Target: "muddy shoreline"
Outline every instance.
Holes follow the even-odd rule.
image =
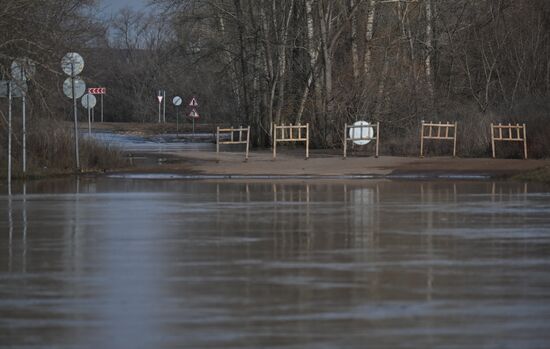
[[[250,179],[271,180],[292,178],[297,179],[461,179],[504,179],[550,167],[550,160],[491,159],[485,158],[460,158],[440,157],[420,158],[383,156],[378,158],[361,156],[349,157],[344,160],[340,155],[328,155],[322,151],[313,151],[310,158],[306,160],[300,150],[291,150],[279,153],[274,161],[272,157],[272,153],[268,150],[253,151],[248,161],[244,161],[244,154],[240,152],[224,152],[217,156],[215,152],[201,151],[179,151],[163,153],[163,161],[153,165],[134,167],[120,171],[109,172],[111,175],[131,177],[140,174],[148,175],[157,174],[172,175],[172,179]]]

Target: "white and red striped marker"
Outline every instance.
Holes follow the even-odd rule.
[[[93,95],[97,95],[106,94],[106,88],[104,87],[101,87],[97,88],[88,88],[88,93]]]

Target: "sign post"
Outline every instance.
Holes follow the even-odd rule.
[[[157,95],[158,103],[159,103],[158,110],[158,123],[161,123],[161,107],[164,96],[163,95],[163,91],[161,90],[159,90]]]
[[[91,122],[93,118],[91,115],[91,113],[97,102],[96,98],[93,94],[87,93],[87,94],[83,96],[81,101],[84,108],[86,108],[88,112],[88,126],[89,136],[91,136]]]
[[[200,117],[196,109],[192,109],[192,110],[189,115],[192,119],[193,125],[193,135],[195,135],[195,119],[198,119]]]
[[[11,188],[12,166],[12,82],[8,80],[8,104],[9,102],[8,111],[8,195],[12,196],[11,195]]]
[[[0,97],[8,98],[8,177],[8,194],[11,195],[11,188],[12,166],[12,135],[13,131],[12,122],[12,102],[13,98],[22,97],[25,92],[26,88],[26,83],[19,81],[17,85],[11,80],[7,80],[5,81],[0,81]]]
[[[88,89],[88,93],[94,95],[100,95],[100,103],[101,121],[103,124],[104,120],[104,96],[106,93],[106,88],[104,87],[100,87],[96,88],[90,88]],[[95,115],[93,113],[94,117],[93,119],[95,123]],[[92,112],[94,112],[96,108],[93,108]]]
[[[176,113],[177,131],[177,137],[179,137],[179,107],[181,106],[182,102],[182,98],[178,96],[177,96],[173,98],[173,103],[176,108]]]
[[[22,164],[23,176],[26,176],[26,171],[27,167],[26,160],[26,91],[26,81],[32,78],[36,70],[34,62],[27,58],[19,58],[12,63],[11,68],[11,77],[24,87],[21,89],[22,95],[21,94],[22,102]]]
[[[84,68],[84,60],[78,53],[70,52],[65,55],[62,60],[61,65],[62,70],[68,75],[70,76],[64,83],[63,89],[66,96],[73,99],[74,128],[75,150],[75,160],[76,170],[80,171],[79,147],[78,138],[78,123],[77,104],[76,100],[84,94],[85,90],[85,82],[77,76]]]
[[[166,92],[167,91],[163,90],[163,123],[166,123]]]
[[[194,95],[189,103],[189,107],[191,107],[191,111],[189,115],[192,119],[193,125],[193,135],[195,135],[195,119],[197,119],[200,117],[197,111],[197,109],[199,105],[196,97]]]
[[[74,63],[71,63],[71,94],[73,101],[74,128],[75,148],[75,158],[76,168],[78,172],[80,169],[79,149],[78,134],[78,119],[75,89],[75,70]]]

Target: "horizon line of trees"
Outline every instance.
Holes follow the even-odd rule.
[[[533,123],[529,137],[541,156],[548,154],[545,138],[550,92],[550,2],[543,0],[170,0],[151,0],[148,10],[123,9],[107,20],[97,15],[102,3],[91,0],[43,1],[38,5],[30,0],[5,0],[7,10],[0,14],[0,72],[5,80],[12,58],[26,56],[38,62],[38,74],[31,87],[32,102],[40,112],[68,119],[71,104],[61,96],[62,76],[59,71],[59,60],[66,51],[80,51],[87,63],[83,76],[88,83],[108,87],[105,108],[107,120],[150,122],[157,120],[156,90],[161,89],[186,97],[197,94],[208,122],[252,125],[255,145],[269,145],[272,123],[310,123],[315,147],[340,146],[343,124],[362,119],[381,122],[386,145],[392,152],[407,149],[416,141],[415,132],[421,120],[458,120],[473,141],[465,142],[473,156],[488,148],[487,128],[490,121],[517,121]]]

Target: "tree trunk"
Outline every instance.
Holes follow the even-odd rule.
[[[354,82],[355,86],[359,78],[359,56],[358,52],[357,33],[357,18],[355,14],[351,16],[350,40],[351,45],[352,67]],[[350,12],[354,8],[355,4],[355,0],[349,0],[349,4]]]
[[[432,23],[432,9],[431,0],[425,0],[426,22],[426,50],[425,65],[425,69],[428,91],[432,102],[433,102],[434,96],[433,78],[432,67],[433,40]]]
[[[384,62],[382,72],[380,79],[377,93],[376,106],[375,113],[374,113],[376,122],[380,120],[380,116],[385,105],[385,91],[387,75],[388,75],[390,61],[387,48],[384,55]]]
[[[316,73],[317,68],[318,50],[315,45],[314,34],[313,7],[313,0],[305,0],[306,14],[306,25],[307,43],[310,65],[310,72],[302,96],[296,122],[300,123],[302,118],[309,92],[313,83],[315,83],[315,89],[318,101],[320,98],[319,93],[321,92],[319,86],[319,80]]]
[[[284,23],[284,27],[282,30],[282,35],[281,42],[279,46],[279,57],[278,72],[279,80],[278,99],[278,104],[275,119],[276,123],[280,125],[281,119],[281,115],[283,106],[285,103],[285,99],[284,95],[285,93],[286,79],[287,49],[286,47],[288,39],[288,33],[291,19],[294,8],[294,0],[290,0],[290,3],[286,19]]]
[[[238,32],[239,44],[239,58],[241,66],[241,85],[243,93],[243,108],[245,115],[246,120],[250,120],[250,107],[249,103],[248,80],[248,72],[246,52],[244,37],[245,33],[244,21],[241,4],[241,0],[234,0],[234,4],[236,12],[236,16]]]
[[[373,37],[374,21],[376,10],[377,0],[370,0],[369,5],[367,17],[367,21],[365,39],[365,49],[363,67],[363,71],[368,82],[370,75],[371,58],[372,52],[372,46],[371,42]]]
[[[263,1],[259,4],[261,25],[263,33],[264,51],[264,68],[267,80],[268,94],[266,96],[267,120],[270,126],[273,122],[273,118],[275,93],[276,92],[278,76],[274,73],[273,52],[271,42],[271,34],[270,28],[264,7],[264,3]]]

